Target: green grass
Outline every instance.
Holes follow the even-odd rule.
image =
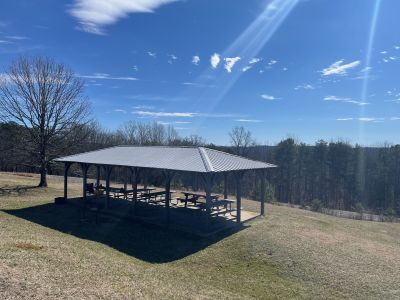
[[[201,239],[152,227],[102,216],[99,224],[81,221],[80,212],[74,207],[52,205],[54,197],[62,195],[62,181],[51,177],[49,189],[29,188],[37,183],[37,178],[0,173],[0,298],[95,298],[198,299],[216,298],[229,299],[311,299],[400,299],[400,224],[349,220],[292,208],[267,205],[267,217],[251,222],[248,228],[227,236],[219,236],[212,239]],[[79,195],[81,184],[70,183],[70,195]]]

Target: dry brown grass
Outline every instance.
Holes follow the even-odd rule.
[[[80,221],[79,212],[67,206],[55,206],[50,204],[54,197],[62,194],[62,181],[50,178],[48,189],[34,188],[0,196],[0,299],[93,298],[182,299],[400,299],[400,223],[381,223],[343,219],[299,209],[267,205],[267,218],[252,221],[251,227],[226,237],[213,240],[201,240],[134,223],[105,218],[98,224]],[[0,187],[33,186],[37,183],[37,178],[0,173]],[[79,195],[81,187],[79,181],[70,184],[70,195]]]
[[[43,249],[43,246],[33,244],[30,242],[17,242],[16,244],[15,242],[15,247],[20,248],[18,249],[29,250],[39,250]]]

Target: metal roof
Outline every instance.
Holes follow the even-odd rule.
[[[54,161],[63,162],[86,163],[91,164],[134,167],[161,169],[196,172],[205,173],[235,171],[242,170],[263,169],[276,167],[275,165],[249,159],[224,152],[202,147],[185,147],[163,146],[118,146],[59,158]]]

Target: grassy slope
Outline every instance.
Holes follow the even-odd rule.
[[[75,208],[49,204],[56,195],[62,195],[62,183],[52,179],[48,189],[31,189],[0,195],[0,298],[23,297],[49,298],[60,297],[84,298],[91,297],[192,298],[298,298],[339,299],[348,298],[400,298],[400,224],[379,223],[342,219],[306,211],[278,206],[267,206],[268,214],[266,218],[253,221],[251,227],[224,238],[212,240],[202,240],[138,224],[103,218],[98,226],[92,222],[82,223]],[[38,179],[0,173],[0,188],[34,185]],[[70,194],[79,194],[80,184],[70,184]]]

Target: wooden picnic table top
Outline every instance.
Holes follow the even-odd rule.
[[[192,196],[206,198],[206,194],[201,192],[197,192],[183,191],[182,194],[184,194],[186,196]],[[211,194],[211,198],[217,199],[221,197],[221,195],[217,194]]]

